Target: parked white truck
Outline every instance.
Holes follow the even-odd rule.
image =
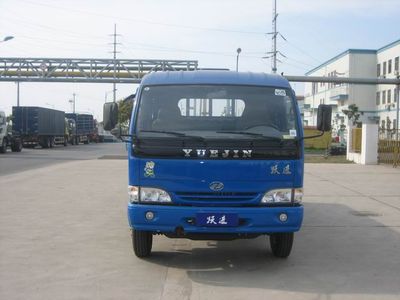
[[[8,147],[10,147],[13,152],[21,152],[22,148],[22,142],[19,136],[16,136],[12,135],[12,133],[8,131],[7,124],[7,119],[5,113],[2,111],[0,111],[0,153],[6,153]]]

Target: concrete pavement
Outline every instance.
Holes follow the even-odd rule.
[[[304,228],[296,235],[292,255],[286,260],[275,259],[271,254],[265,237],[229,242],[173,240],[160,236],[155,236],[152,257],[145,260],[136,259],[132,251],[126,212],[127,163],[123,160],[91,160],[69,161],[0,177],[0,299],[239,299],[400,299],[400,169],[383,166],[369,166],[328,164],[307,164],[305,183],[305,213]]]
[[[19,172],[48,166],[60,163],[80,160],[97,159],[97,158],[111,154],[116,155],[126,155],[125,144],[123,143],[101,143],[97,144],[91,144],[69,145],[65,147],[61,145],[57,145],[53,148],[49,149],[43,149],[39,146],[33,149],[25,148],[19,153],[12,152],[9,148],[6,154],[0,154],[0,176],[6,175]]]

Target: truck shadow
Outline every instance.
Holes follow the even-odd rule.
[[[189,279],[195,282],[212,286],[238,287],[280,290],[322,294],[347,294],[400,295],[400,234],[364,214],[357,214],[349,207],[341,204],[307,203],[304,225],[300,232],[296,234],[293,250],[288,259],[276,259],[270,251],[268,239],[264,236],[251,240],[238,240],[231,242],[214,241],[206,242],[194,242],[180,248],[180,243],[169,252],[154,252],[149,262],[167,267],[185,270]]]

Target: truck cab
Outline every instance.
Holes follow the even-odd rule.
[[[203,240],[228,240],[240,238],[253,238],[263,235],[269,236],[272,253],[278,257],[288,257],[292,248],[294,232],[300,229],[303,217],[302,201],[304,164],[303,155],[303,133],[299,111],[294,92],[286,79],[277,75],[223,71],[184,71],[180,72],[155,72],[144,77],[138,90],[132,114],[128,138],[129,154],[128,218],[132,231],[133,250],[138,257],[145,257],[151,254],[153,235],[162,234],[171,238],[185,238]],[[106,104],[104,112],[105,127],[115,126],[115,104]]]
[[[22,148],[22,142],[20,137],[12,134],[10,128],[7,123],[7,119],[5,113],[2,111],[0,111],[0,153],[5,153],[7,152],[7,148],[10,147],[13,153],[14,152],[21,152]]]

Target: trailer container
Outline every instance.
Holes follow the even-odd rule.
[[[75,142],[78,143],[83,142],[84,144],[88,144],[90,139],[89,138],[94,132],[94,124],[93,115],[89,114],[67,113],[65,115],[69,120],[73,120],[75,123],[75,131],[73,135],[75,136]]]
[[[66,147],[67,141],[67,135],[65,121],[65,113],[62,111],[41,107],[27,106],[23,107],[19,106],[20,107],[13,107],[13,123],[12,128],[22,139],[23,147],[33,147],[40,144],[44,148],[49,148],[56,144],[64,144]]]

